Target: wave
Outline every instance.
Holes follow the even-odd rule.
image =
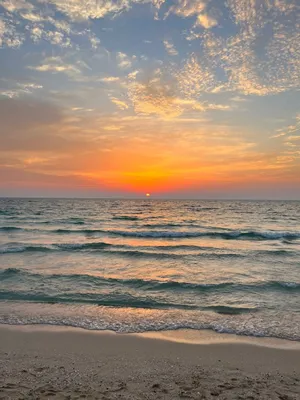
[[[139,227],[144,228],[174,228],[172,227],[176,228],[193,227],[199,227],[199,225],[193,224],[189,224],[171,223],[163,223],[159,224],[145,224],[139,225]]]
[[[259,311],[259,308],[223,306],[199,306],[191,304],[185,304],[168,301],[160,301],[156,300],[152,297],[136,294],[112,292],[98,293],[63,292],[56,295],[31,291],[18,291],[0,290],[0,300],[8,301],[27,302],[54,304],[63,304],[67,303],[76,304],[89,304],[107,307],[128,308],[151,309],[156,309],[197,310],[213,312],[219,314],[236,315]]]
[[[293,289],[299,289],[300,287],[300,283],[290,282],[276,282],[276,285],[278,285],[288,289],[288,288]]]
[[[167,253],[155,252],[151,251],[151,252],[147,251],[135,250],[117,250],[111,249],[106,251],[102,251],[103,253],[116,255],[119,256],[138,258],[146,258],[165,259],[163,258],[172,259],[179,259],[183,257],[182,255],[178,254]]]
[[[94,242],[92,243],[73,243],[59,244],[55,244],[51,245],[56,249],[67,250],[100,250],[104,249],[109,248],[114,245],[108,243],[102,242]]]
[[[147,258],[152,258],[161,259],[165,258],[170,259],[182,259],[191,256],[195,258],[215,259],[238,258],[244,258],[248,256],[242,253],[228,252],[220,252],[212,247],[190,246],[153,246],[149,247],[145,246],[138,247],[136,246],[132,247],[128,245],[113,244],[102,242],[97,242],[95,243],[86,243],[82,244],[78,243],[44,245],[36,245],[32,244],[28,245],[21,244],[13,246],[7,246],[3,248],[0,248],[0,254],[7,254],[30,253],[38,252],[43,253],[63,251],[76,252],[81,252],[89,251],[95,253],[107,254],[124,257]],[[283,250],[279,250],[277,251],[270,251],[269,254],[282,255],[286,255],[293,252]],[[177,253],[176,250],[182,250],[186,253]],[[264,251],[262,254],[267,255],[269,251]],[[185,251],[188,250],[193,251],[189,253]],[[257,254],[262,253],[258,251]]]
[[[259,318],[255,321],[252,315],[253,324],[248,324],[240,323],[237,319],[234,324],[226,318],[219,320],[202,320],[201,315],[197,321],[178,318],[178,320],[150,320],[135,320],[135,323],[124,321],[121,322],[112,318],[78,318],[68,315],[62,317],[54,315],[45,315],[42,313],[32,316],[28,315],[13,315],[10,311],[0,316],[0,324],[19,326],[38,325],[71,327],[94,331],[108,331],[125,334],[151,332],[187,330],[202,331],[211,331],[223,334],[232,334],[241,336],[274,338],[300,342],[300,337],[299,332],[293,331],[291,327],[282,327],[277,317],[276,322],[276,326],[281,326],[280,330],[271,327],[264,321]],[[98,307],[103,310],[105,315],[105,307]],[[131,314],[135,310],[128,310]]]
[[[156,238],[183,238],[204,237],[225,239],[229,240],[230,239],[266,240],[275,240],[283,238],[290,239],[295,239],[300,238],[300,232],[274,231],[238,231],[240,230],[223,232],[209,231],[195,232],[181,231],[177,232],[161,231],[138,231],[100,230],[89,230],[89,233],[97,232],[107,234],[126,237]]]
[[[219,314],[230,315],[236,315],[248,313],[251,313],[259,311],[259,309],[258,308],[248,307],[236,307],[220,305],[216,305],[218,306],[210,306],[205,308],[208,310],[210,310],[214,312]]]
[[[103,242],[98,242],[96,243],[86,243],[82,244],[78,243],[56,244],[46,245],[39,245],[29,244],[31,245],[22,244],[14,246],[7,246],[1,249],[0,250],[0,254],[14,253],[35,252],[46,252],[62,250],[63,251],[91,250],[99,250],[113,246]]]
[[[0,231],[5,232],[18,231],[22,230],[22,228],[13,226],[8,226],[4,227],[0,227]]]
[[[41,245],[27,245],[29,246],[24,246],[8,247],[1,249],[0,250],[0,254],[8,254],[29,252],[48,252],[52,250],[51,247],[49,247]]]
[[[139,218],[135,216],[127,216],[123,215],[125,216],[115,216],[111,219],[116,220],[122,220],[135,221],[139,220]]]
[[[28,253],[37,252],[42,252],[40,253],[48,252],[67,251],[71,252],[76,251],[89,251],[98,252],[104,254],[109,254],[119,256],[129,257],[154,258],[161,258],[176,259],[184,257],[180,254],[162,252],[148,251],[144,251],[141,249],[135,249],[125,245],[116,245],[110,244],[103,242],[98,242],[96,243],[88,243],[82,244],[76,243],[72,244],[62,244],[40,245],[20,245],[2,248],[0,248],[0,254]],[[229,256],[231,254],[225,254],[224,257]],[[221,256],[221,255],[216,254],[216,257]],[[206,254],[202,254],[203,256]]]
[[[53,304],[75,303],[84,304],[92,304],[100,306],[123,308],[163,309],[170,309],[195,310],[199,307],[191,305],[180,304],[169,302],[160,302],[153,299],[149,299],[136,297],[129,294],[120,294],[116,293],[109,295],[110,294],[78,293],[63,293],[56,296],[41,293],[5,291],[0,291],[0,300],[11,301],[22,301]]]
[[[22,213],[15,210],[0,210],[0,215],[9,216],[19,215]]]
[[[123,237],[146,238],[171,238],[169,239],[176,238],[198,238],[203,237],[230,240],[277,240],[281,239],[290,240],[300,239],[300,231],[253,231],[234,230],[210,231],[184,231],[148,230],[143,231],[137,230],[133,231],[123,230],[87,229],[74,229],[60,228],[52,230],[41,230],[33,228],[24,228],[13,226],[8,226],[6,227],[1,227],[0,231],[8,232],[13,231],[19,231],[42,232],[52,234],[82,234],[93,235],[97,234]],[[169,227],[173,227],[171,223]],[[161,225],[165,227],[167,225]]]
[[[208,292],[236,290],[237,291],[255,290],[259,291],[266,290],[281,290],[296,291],[300,290],[300,282],[270,281],[263,282],[263,281],[243,283],[228,282],[212,283],[194,283],[168,280],[170,281],[146,280],[137,278],[135,279],[125,279],[104,277],[86,274],[46,274],[34,273],[24,270],[13,268],[8,268],[0,271],[0,280],[15,278],[17,276],[36,278],[40,281],[43,280],[47,281],[54,280],[66,282],[66,281],[80,284],[84,282],[96,285],[97,286],[124,286],[136,289],[140,289],[145,291],[172,290],[179,291]]]
[[[90,293],[61,293],[57,296],[49,295],[45,293],[22,292],[8,291],[0,291],[0,300],[10,301],[43,303],[52,304],[64,304],[68,303],[75,304],[88,304],[106,307],[127,308],[152,309],[161,310],[165,309],[188,310],[198,310],[212,312],[217,314],[232,315],[249,314],[247,313],[259,312],[258,308],[249,307],[217,306],[204,306],[200,307],[196,305],[188,304],[182,304],[169,301],[158,301],[148,297],[136,296],[126,293],[119,294],[115,292],[110,294]]]
[[[193,211],[213,211],[218,210],[221,208],[215,207],[197,207],[193,209],[195,210]]]

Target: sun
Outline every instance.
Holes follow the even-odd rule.
[[[151,195],[152,194],[148,193],[147,192],[146,197],[150,197]]]

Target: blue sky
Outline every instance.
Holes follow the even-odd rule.
[[[0,0],[0,195],[111,196],[141,196],[150,191],[156,196],[193,197],[209,197],[300,198],[300,127],[299,90],[300,50],[299,5],[297,0],[120,0],[116,1],[92,0],[87,1],[69,0]]]

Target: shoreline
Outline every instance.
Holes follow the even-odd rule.
[[[44,326],[22,326],[0,325],[0,398],[7,399],[77,399],[81,398],[98,399],[181,399],[185,398],[198,399],[264,399],[295,400],[300,398],[300,349],[275,347],[262,345],[252,342],[242,343],[231,336],[225,340],[214,342],[221,334],[206,336],[206,340],[201,343],[193,343],[179,342],[181,336],[192,332],[181,332],[175,341],[170,333],[160,332],[151,337],[147,334],[122,334],[104,331],[89,331],[79,328]]]
[[[300,341],[297,341],[273,337],[261,337],[255,336],[239,335],[232,333],[222,333],[209,329],[181,329],[139,332],[124,333],[116,332],[112,330],[86,329],[81,327],[43,324],[0,324],[0,334],[2,329],[7,330],[18,331],[26,333],[46,332],[61,333],[82,333],[94,335],[110,335],[118,337],[135,337],[141,339],[155,340],[185,344],[194,345],[230,344],[240,344],[286,350],[293,350],[300,351]]]

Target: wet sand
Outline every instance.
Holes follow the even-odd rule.
[[[26,327],[15,327],[2,325],[0,329],[0,398],[7,399],[150,399],[300,399],[300,343],[231,337],[227,335],[213,335],[208,332],[198,336],[193,332],[186,332],[137,335],[127,335],[93,332],[70,328]]]

